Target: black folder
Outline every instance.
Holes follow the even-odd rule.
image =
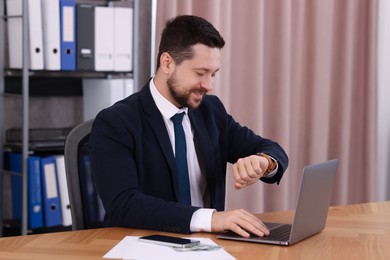
[[[76,8],[76,20],[77,26],[76,30],[77,38],[76,36],[77,62],[77,70],[87,70],[94,71],[95,48],[94,43],[95,39],[94,24],[94,15],[95,17],[94,5],[78,4]]]

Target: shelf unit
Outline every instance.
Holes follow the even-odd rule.
[[[29,139],[28,135],[29,125],[29,80],[33,77],[51,77],[55,78],[59,77],[80,78],[104,78],[133,77],[134,81],[134,86],[141,86],[140,83],[146,82],[150,77],[151,58],[152,20],[152,0],[76,0],[76,3],[84,3],[100,5],[110,2],[125,3],[131,1],[134,9],[133,26],[133,73],[118,73],[88,72],[74,71],[70,72],[60,71],[32,71],[24,64],[29,64],[28,49],[28,37],[23,37],[23,68],[19,70],[9,69],[5,68],[5,51],[6,47],[5,40],[5,0],[0,0],[0,171],[0,208],[0,238],[3,234],[3,185],[4,153],[5,137],[4,114],[7,109],[4,102],[5,86],[5,77],[19,77],[22,82],[23,121],[22,130],[22,159],[23,157],[22,186],[23,193],[22,200],[22,208],[21,235],[28,235],[27,188],[27,164]],[[23,0],[23,14],[27,14],[23,16],[23,35],[28,36],[28,22],[27,1]]]

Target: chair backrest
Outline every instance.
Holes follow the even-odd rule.
[[[89,137],[93,122],[93,119],[80,124],[71,130],[65,141],[65,152],[64,150],[66,173],[72,220],[72,229],[75,230],[94,228],[100,227],[105,213],[99,196],[95,187],[91,170],[90,159]]]

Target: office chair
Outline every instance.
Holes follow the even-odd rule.
[[[89,137],[93,122],[93,119],[78,125],[70,131],[65,140],[65,149],[64,153],[67,182],[70,202],[72,221],[72,230],[78,230],[101,227],[105,212],[95,186],[91,170],[90,159]]]

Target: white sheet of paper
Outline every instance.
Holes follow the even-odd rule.
[[[199,260],[200,259],[204,260],[209,259],[236,259],[222,248],[216,250],[208,251],[194,251],[178,252],[171,248],[171,247],[142,242],[138,241],[138,236],[127,236],[122,240],[108,252],[102,258],[137,259],[168,259],[172,260],[177,259],[184,259],[188,260],[195,259]],[[191,239],[199,240],[204,244],[209,244],[216,245],[211,239],[205,238],[197,238],[191,237]]]

